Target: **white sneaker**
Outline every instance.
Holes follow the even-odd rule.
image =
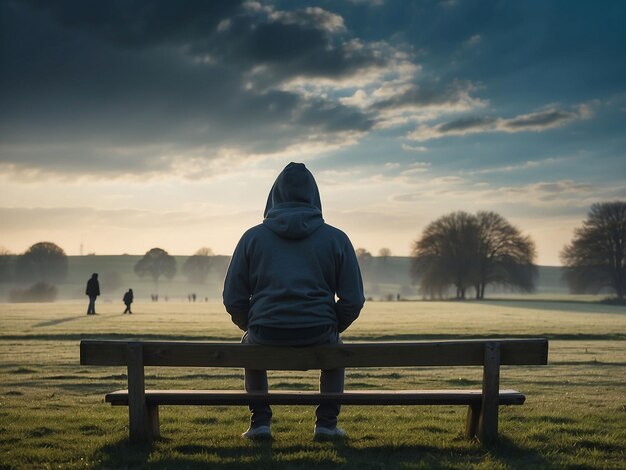
[[[316,426],[314,432],[314,439],[322,440],[337,439],[342,439],[347,437],[347,434],[345,430],[337,427],[333,428],[329,428],[320,426]]]
[[[260,426],[252,429],[252,427],[242,434],[242,437],[251,440],[264,440],[271,439],[272,437],[270,426]]]

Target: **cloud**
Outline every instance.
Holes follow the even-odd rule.
[[[482,38],[480,34],[475,34],[470,37],[463,43],[463,47],[468,48],[474,47],[481,43],[482,42]]]
[[[146,2],[142,9],[120,1],[100,3],[91,10],[83,2],[67,0],[51,3],[30,0],[20,3],[0,3],[2,17],[10,18],[2,33],[6,53],[1,55],[0,92],[3,106],[0,110],[0,170],[22,176],[98,174],[109,179],[131,174],[149,177],[167,173],[205,179],[226,162],[237,164],[248,158],[297,158],[353,145],[371,131],[484,107],[487,102],[473,96],[478,87],[469,81],[416,80],[421,68],[408,48],[382,40],[366,41],[349,30],[342,15],[317,7],[282,10],[266,3],[221,1],[185,5],[174,10],[167,1]],[[353,90],[353,96],[346,96],[345,90]]]
[[[428,150],[428,148],[424,146],[413,146],[406,144],[402,144],[402,149],[409,152],[424,152]]]
[[[368,86],[359,86],[352,95],[340,99],[341,103],[359,108],[376,119],[376,128],[386,129],[405,125],[411,122],[421,122],[434,120],[448,114],[472,111],[486,107],[489,101],[474,96],[481,87],[471,82],[459,80],[445,81],[425,79],[420,80],[421,65],[409,61],[403,53],[397,52],[382,80]]]
[[[540,167],[546,165],[550,165],[567,160],[564,158],[549,158],[541,160],[530,160],[520,164],[507,165],[498,167],[483,168],[478,170],[474,170],[463,172],[469,175],[491,174],[496,173],[509,173],[522,170],[526,170]]]
[[[471,183],[470,181],[452,176],[421,181],[419,191],[406,192],[393,195],[390,201],[402,203],[417,203],[427,205],[437,204],[438,207],[451,207],[451,210],[501,210],[505,208],[517,214],[537,215],[537,209],[541,210],[542,218],[553,215],[578,213],[599,200],[610,200],[623,196],[624,188],[619,184],[611,184],[600,186],[594,184],[567,179],[552,181],[542,181],[525,184],[494,186],[482,183]]]
[[[168,1],[148,2],[139,10],[123,2],[104,2],[90,9],[82,2],[63,1],[51,3],[34,1],[1,3],[3,21],[0,90],[3,105],[0,109],[0,165],[3,171],[46,174],[98,174],[114,177],[126,174],[150,175],[178,171],[198,164],[202,167],[222,158],[225,153],[273,158],[295,148],[335,149],[350,144],[375,126],[375,117],[368,111],[341,102],[334,96],[306,93],[296,87],[286,89],[295,80],[345,80],[386,67],[388,60],[380,51],[386,45],[363,42],[348,33],[341,16],[317,7],[285,11],[251,2],[214,2],[189,4],[173,9]],[[184,171],[199,175],[203,171]]]
[[[594,115],[588,105],[580,105],[570,110],[566,110],[552,107],[539,111],[508,118],[500,118],[477,116],[464,117],[432,126],[427,124],[421,125],[414,131],[407,135],[408,139],[416,141],[425,141],[450,136],[463,136],[471,134],[495,132],[513,133],[524,132],[540,132],[551,129],[562,127],[575,121],[589,118]]]

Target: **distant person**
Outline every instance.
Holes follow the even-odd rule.
[[[126,308],[123,313],[126,314],[132,314],[131,307],[131,305],[134,299],[133,291],[134,290],[130,289],[124,294],[123,299],[123,301],[126,306]]]
[[[339,336],[358,316],[364,303],[362,279],[354,249],[348,237],[341,231],[325,223],[322,216],[319,192],[313,176],[303,163],[289,163],[278,176],[269,194],[262,223],[245,232],[234,251],[224,283],[223,301],[235,324],[244,332],[242,343],[281,346],[307,346],[342,343]],[[340,404],[328,403],[317,406],[314,438],[346,437],[345,431],[337,427]],[[249,407],[251,412],[250,428],[241,436],[250,439],[271,438],[271,406],[254,404]],[[320,387],[321,392],[342,393],[344,384],[344,369],[321,370]],[[245,387],[248,392],[268,392],[267,371],[245,369]]]
[[[86,288],[86,294],[89,298],[89,303],[87,311],[87,315],[95,315],[95,303],[97,298],[100,294],[100,290],[98,278],[98,273],[93,273],[90,279],[88,280]]]

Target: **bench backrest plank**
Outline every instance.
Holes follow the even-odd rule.
[[[461,366],[484,365],[485,344],[500,343],[500,364],[505,365],[547,365],[548,343],[546,338],[526,339],[457,340],[434,342],[355,343],[298,348],[273,347],[230,343],[157,341],[89,340],[80,341],[80,364],[87,365],[120,366],[128,364],[128,346],[140,344],[143,352],[144,366],[223,367],[281,370],[333,369],[343,367],[395,367],[418,366]]]

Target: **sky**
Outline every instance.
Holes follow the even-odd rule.
[[[453,211],[497,211],[536,242],[539,265],[559,265],[559,251],[569,242],[594,202],[626,199],[626,1],[353,0],[313,1],[166,1],[0,0],[0,247],[19,254],[38,241],[54,241],[69,254],[141,254],[156,246],[178,255],[188,255],[205,246],[228,256],[245,230],[261,222],[267,194],[278,173],[290,161],[305,162],[319,184],[325,221],[347,232],[354,245],[376,254],[385,246],[395,255],[406,256],[428,222]]]

